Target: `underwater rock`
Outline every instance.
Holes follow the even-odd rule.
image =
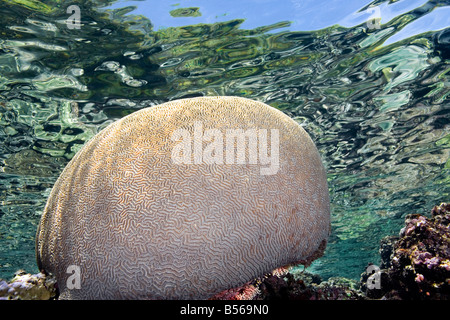
[[[384,295],[384,294],[392,289],[392,287],[389,275],[387,273],[387,269],[381,269],[370,263],[367,267],[365,271],[361,274],[360,283],[360,289],[367,298],[372,299],[381,299]],[[371,269],[371,272],[367,271]],[[374,268],[369,268],[372,266]]]
[[[426,300],[450,300],[450,204],[443,203],[439,206],[435,206],[431,211],[431,218],[418,214],[410,214],[405,217],[405,227],[401,229],[399,237],[393,244],[389,264],[382,264],[388,267],[380,270],[378,275],[381,282],[379,288],[370,288],[364,284],[368,277],[362,277],[362,288],[368,297],[385,299]],[[391,237],[382,241],[382,247],[392,240]],[[385,252],[386,248],[380,251]]]
[[[271,273],[263,277],[258,278],[238,288],[227,290],[211,298],[213,300],[364,300],[365,298],[361,291],[358,289],[358,285],[356,281],[349,279],[337,277],[330,278],[326,281],[322,281],[320,276],[306,272],[296,273],[291,273],[286,270],[284,273],[276,272]]]
[[[42,273],[32,274],[20,270],[16,272],[14,278],[9,283],[5,281],[0,281],[0,299],[13,300],[48,300],[53,298],[57,295],[56,280],[54,277]]]
[[[406,299],[450,299],[450,204],[443,204],[432,209],[432,217],[428,218],[424,216],[416,214],[408,215],[405,220],[405,226],[400,233],[400,238],[396,243],[394,250],[394,255],[392,259],[391,266],[388,271],[394,285],[397,289],[399,296]]]
[[[395,243],[399,238],[398,236],[388,236],[383,238],[380,242],[380,247],[379,252],[381,261],[380,266],[381,269],[385,269],[390,267]]]

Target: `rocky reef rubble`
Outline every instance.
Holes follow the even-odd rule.
[[[444,203],[439,206],[435,206],[431,211],[431,218],[418,214],[410,214],[405,217],[405,226],[400,231],[399,236],[389,236],[382,239],[380,245],[380,254],[381,262],[380,267],[371,264],[361,276],[360,281],[337,277],[333,277],[324,282],[319,276],[304,271],[292,273],[291,269],[280,268],[267,275],[253,280],[240,287],[226,290],[214,296],[210,300],[367,300],[371,299],[394,300],[450,300],[450,204]],[[32,275],[23,271],[18,271],[10,282],[0,281],[0,299],[53,299],[57,297],[57,287],[56,280],[50,275],[38,274]]]
[[[48,300],[54,298],[57,292],[56,285],[56,281],[54,277],[40,273],[32,275],[22,270],[18,270],[10,282],[0,281],[0,300]]]
[[[359,290],[357,281],[343,278],[331,278],[326,281],[322,281],[321,277],[307,272],[296,273],[294,274],[287,271],[280,273],[279,270],[263,277],[254,280],[241,287],[224,291],[214,296],[211,300],[361,300],[365,299],[363,293]]]
[[[380,269],[370,275],[363,274],[361,280],[362,284],[361,289],[367,297],[377,299],[428,300],[450,300],[450,204],[444,203],[439,206],[435,206],[431,211],[431,218],[418,214],[410,214],[405,217],[405,227],[401,229],[399,237],[387,237],[382,240],[380,249],[381,261]],[[374,280],[378,281],[378,286],[374,285]]]

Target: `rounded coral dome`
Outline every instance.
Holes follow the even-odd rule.
[[[300,262],[306,264],[323,253],[330,231],[329,197],[325,171],[314,143],[300,125],[280,111],[262,103],[239,97],[201,97],[173,101],[135,112],[110,125],[90,140],[67,165],[52,190],[39,225],[36,242],[38,268],[56,275],[61,298],[70,299],[206,299],[223,290],[241,285],[278,267]]]

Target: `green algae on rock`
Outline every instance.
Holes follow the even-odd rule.
[[[363,289],[370,298],[417,300],[450,300],[450,204],[444,202],[439,206],[435,206],[431,211],[431,218],[418,214],[410,214],[405,217],[405,227],[401,229],[399,237],[387,237],[382,242],[382,268],[378,275],[380,283],[379,288],[368,288],[365,284],[368,275],[363,276]]]

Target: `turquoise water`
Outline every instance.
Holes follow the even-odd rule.
[[[125,1],[3,0],[0,4],[0,176],[0,278],[10,278],[18,268],[37,273],[33,243],[37,225],[51,187],[66,164],[88,139],[112,122],[139,109],[178,98],[206,95],[235,95],[262,101],[281,110],[304,126],[317,145],[328,173],[332,213],[332,234],[325,255],[308,269],[325,277],[340,276],[358,279],[368,262],[379,263],[378,248],[381,237],[399,233],[405,215],[411,213],[428,213],[432,206],[449,200],[450,182],[449,71],[450,1],[274,1],[270,0],[250,1]],[[76,4],[74,11],[66,9]]]

